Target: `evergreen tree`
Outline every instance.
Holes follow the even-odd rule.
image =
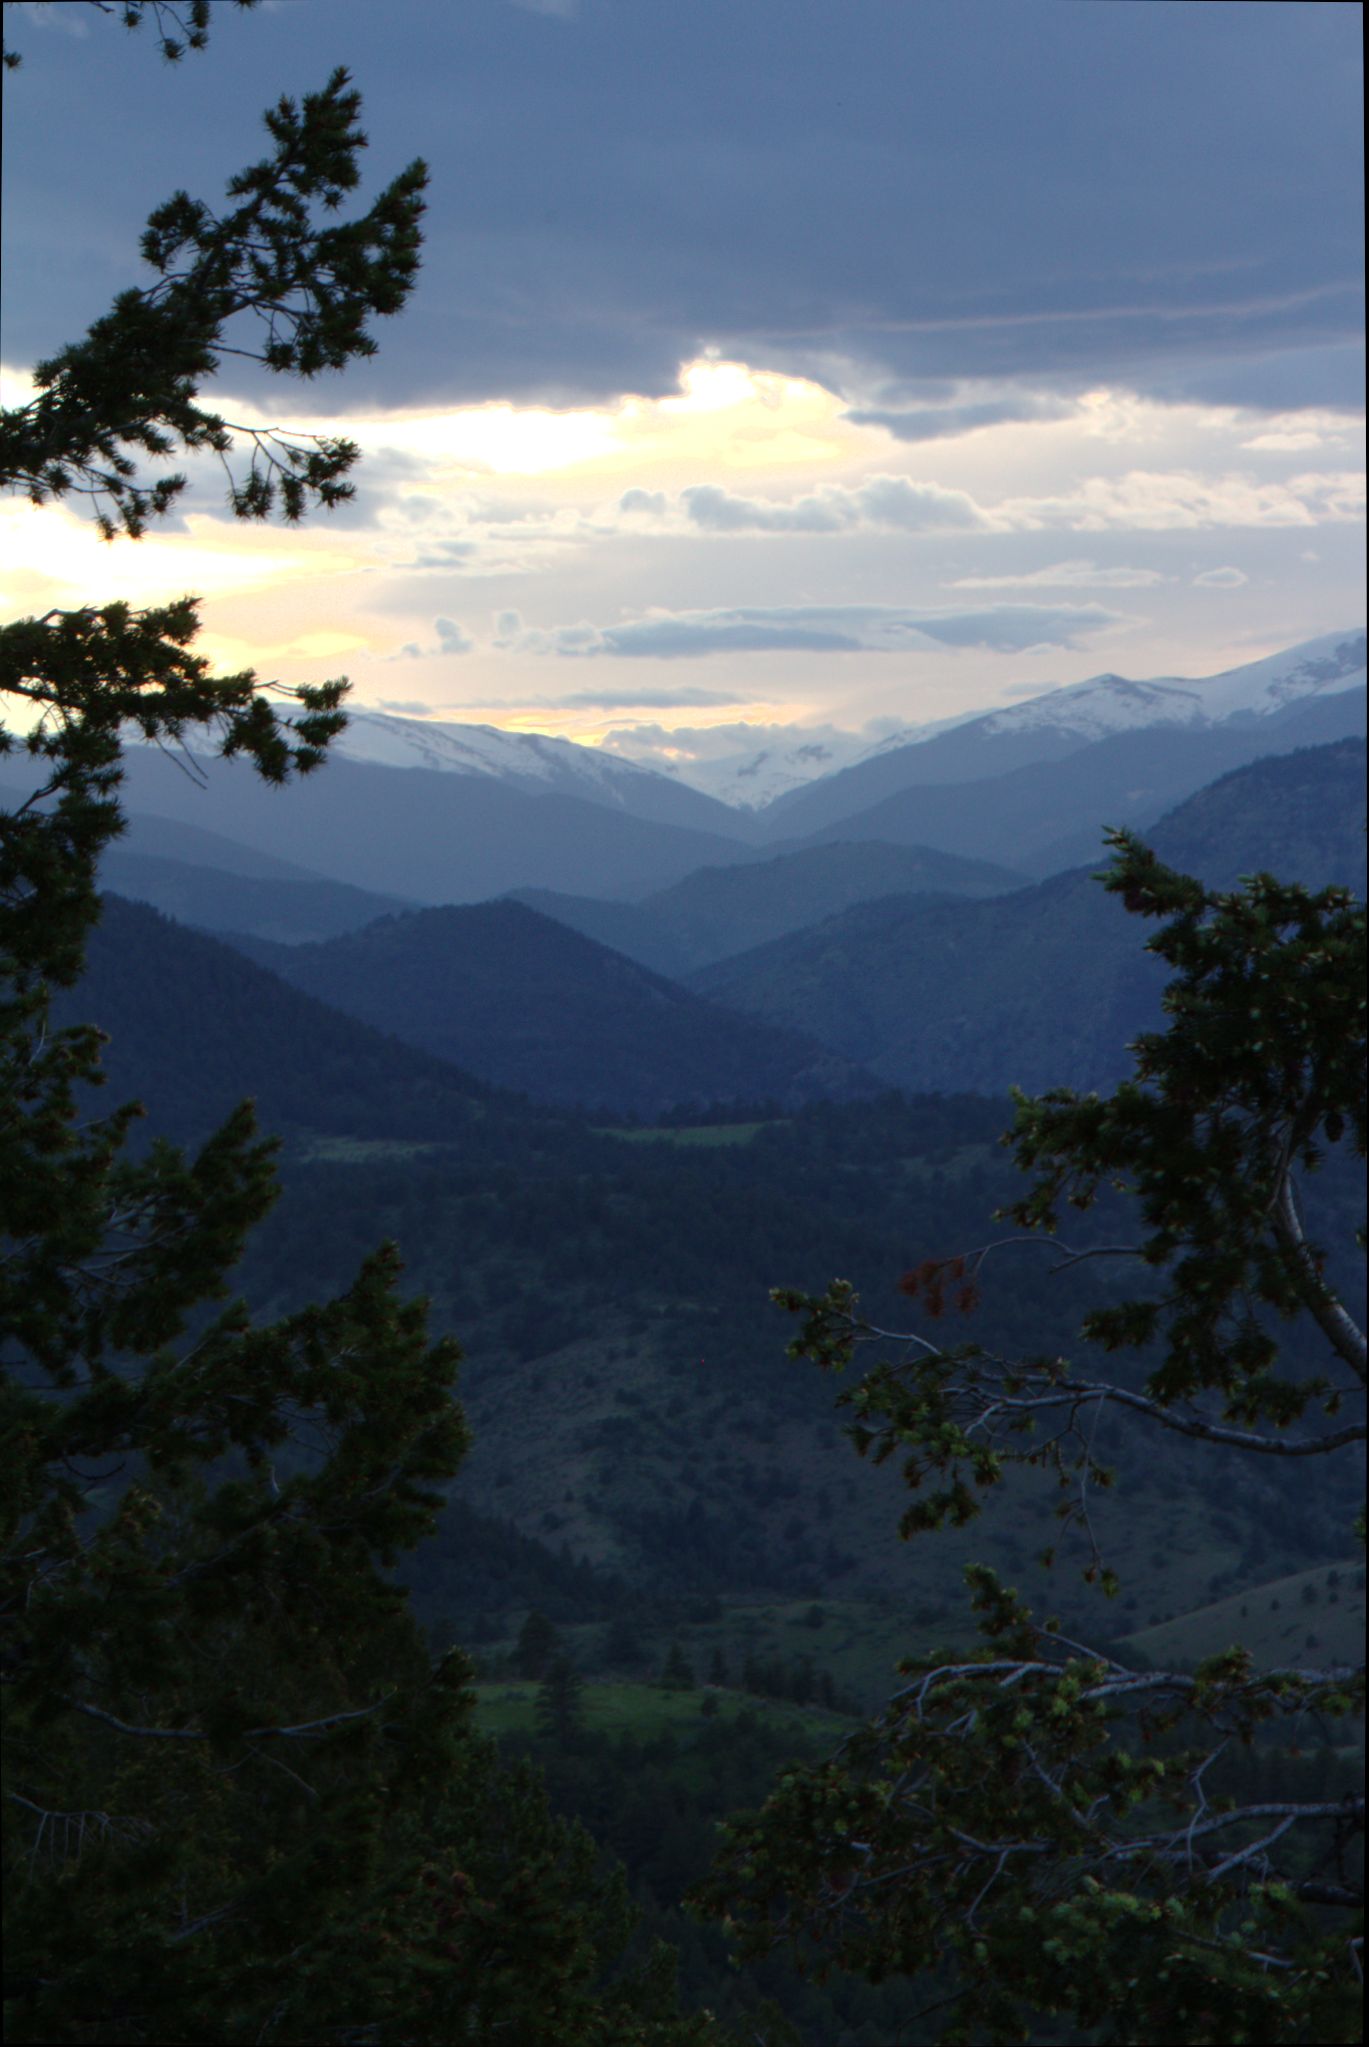
[[[1319,1778],[1301,1775],[1286,1750],[1319,1717],[1332,1728],[1363,1712],[1363,1667],[1257,1670],[1245,1649],[1224,1649],[1190,1671],[1130,1667],[1120,1653],[1067,1640],[980,1565],[967,1572],[984,1642],[977,1652],[910,1659],[888,1709],[823,1766],[788,1770],[760,1815],[740,1820],[700,1903],[730,1921],[750,1955],[780,1944],[878,1980],[925,1972],[943,2039],[1026,2040],[1060,2019],[1118,2041],[1343,2041],[1360,2037],[1363,1788],[1330,1756]],[[913,1331],[846,1396],[861,1454],[899,1458],[916,1496],[902,1522],[909,1537],[968,1522],[1008,1469],[1046,1468],[1061,1488],[1061,1519],[1083,1532],[1087,1577],[1110,1595],[1118,1583],[1089,1522],[1090,1497],[1112,1477],[1093,1452],[1096,1419],[1109,1411],[1214,1453],[1315,1472],[1362,1446],[1366,1340],[1346,1306],[1350,1249],[1314,1228],[1319,1172],[1337,1145],[1365,1156],[1365,913],[1345,890],[1310,893],[1259,874],[1228,895],[1165,868],[1131,835],[1116,832],[1108,885],[1133,913],[1165,920],[1149,947],[1172,966],[1166,1029],[1137,1040],[1135,1077],[1106,1099],[1063,1091],[1019,1102],[1010,1142],[1033,1187],[1007,1214],[1065,1268],[1084,1256],[1132,1259],[1143,1275],[1135,1297],[1089,1314],[1082,1335],[1107,1353],[1144,1352],[1140,1370],[1101,1376],[1052,1357],[1009,1360]],[[804,1321],[791,1353],[837,1369],[890,1336],[863,1321],[852,1286],[838,1280],[824,1297],[776,1296]],[[926,1260],[903,1284],[934,1320],[968,1310],[1004,1240],[962,1258]],[[1134,1240],[1067,1244],[1057,1235],[1062,1205],[1083,1211],[1120,1186],[1140,1227]]]
[[[558,1655],[548,1666],[535,1700],[535,1721],[540,1734],[564,1750],[572,1747],[584,1727],[583,1681],[579,1672],[567,1656]]]
[[[558,1630],[545,1614],[534,1608],[528,1615],[520,1632],[514,1655],[514,1662],[518,1675],[526,1679],[541,1679],[561,1654],[561,1643]]]
[[[693,1669],[678,1642],[672,1642],[659,1681],[660,1686],[665,1689],[682,1690],[693,1689],[696,1681]]]
[[[647,1658],[639,1628],[625,1614],[616,1614],[604,1630],[599,1654],[602,1665],[608,1669],[638,1669]]]
[[[341,723],[342,682],[300,690],[279,710],[250,673],[218,678],[194,652],[195,604],[138,611],[120,602],[12,622],[0,634],[0,684],[19,715],[0,748],[31,763],[34,793],[0,821],[0,1445],[4,1474],[4,1864],[7,2037],[17,2041],[445,2041],[455,2037],[682,2043],[716,2037],[709,2022],[675,2017],[665,1960],[601,1988],[631,1925],[621,1883],[604,1877],[588,1836],[552,1818],[534,1781],[506,1772],[474,1732],[463,1658],[429,1657],[389,1568],[427,1531],[468,1439],[455,1394],[456,1343],[427,1334],[424,1304],[401,1298],[395,1249],[375,1251],[340,1298],[257,1327],[225,1281],[274,1196],[271,1153],[245,1105],[191,1158],[160,1143],[139,1160],[123,1156],[135,1105],[92,1120],[85,1089],[99,1080],[100,1031],[50,1028],[49,991],[75,984],[98,905],[97,859],[117,832],[124,732],[167,743],[203,727],[275,782],[315,769]],[[268,113],[272,153],[234,179],[221,215],[180,193],[151,217],[142,250],[158,281],[124,293],[82,341],[37,368],[38,396],[0,420],[0,481],[37,502],[84,492],[106,536],[136,536],[178,498],[183,478],[141,479],[140,457],[251,443],[250,465],[230,492],[237,516],[294,518],[347,497],[355,447],[230,427],[198,400],[223,346],[241,346],[275,372],[308,376],[373,352],[368,319],[399,310],[416,276],[425,169],[415,162],[357,219],[331,219],[358,182],[359,99],[340,70],[322,91]]]

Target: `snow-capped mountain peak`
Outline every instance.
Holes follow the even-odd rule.
[[[1108,672],[1071,685],[1055,687],[1010,706],[891,734],[864,757],[922,743],[958,725],[991,736],[1046,730],[1087,742],[1127,731],[1164,725],[1198,727],[1269,716],[1310,695],[1335,693],[1366,684],[1366,637],[1362,629],[1323,635],[1272,656],[1201,679],[1174,677],[1139,680]]]
[[[681,783],[739,810],[758,812],[780,795],[840,770],[861,757],[865,743],[861,735],[830,728],[739,726],[663,733],[658,729],[619,728],[609,733],[604,746],[617,759],[632,760],[670,774]]]
[[[353,710],[336,745],[339,754],[356,761],[377,765],[411,767],[500,779],[513,778],[565,789],[573,785],[588,786],[598,800],[604,800],[624,778],[659,777],[659,769],[603,753],[598,749],[541,734],[509,732],[496,727],[421,720],[380,712]]]
[[[716,827],[705,798],[751,813],[848,769],[961,733],[965,740],[1012,738],[1031,744],[1035,734],[1051,749],[1062,739],[1077,746],[1145,728],[1197,729],[1270,717],[1309,697],[1344,692],[1366,684],[1366,637],[1362,628],[1325,634],[1268,657],[1204,678],[1133,679],[1111,672],[1043,691],[1011,704],[898,727],[876,739],[832,726],[749,726],[664,730],[659,726],[617,728],[599,746],[492,726],[420,719],[377,710],[350,709],[347,728],[335,744],[337,754],[359,763],[434,771],[519,784],[527,791],[571,795],[645,816]],[[212,734],[186,736],[192,750],[215,751]]]
[[[1366,683],[1366,634],[1362,628],[1327,634],[1256,662],[1227,671],[1190,686],[1199,692],[1208,719],[1215,721],[1236,717],[1270,715],[1308,696],[1337,693]]]
[[[1201,701],[1191,685],[1172,679],[1140,681],[1113,674],[1106,674],[1057,689],[988,715],[980,721],[984,732],[995,734],[1026,731],[1046,725],[1066,735],[1092,741],[1126,730],[1156,725],[1198,725],[1206,722]]]

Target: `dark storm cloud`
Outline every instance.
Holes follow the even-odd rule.
[[[886,0],[695,0],[686,8],[600,0],[431,6],[427,0],[333,0],[245,14],[220,8],[210,51],[169,71],[137,39],[93,18],[86,38],[43,37],[7,91],[7,357],[25,363],[72,338],[130,278],[141,219],[179,183],[215,202],[226,176],[260,153],[259,108],[279,93],[315,88],[335,61],[348,63],[366,97],[368,189],[419,150],[433,167],[425,272],[411,309],[378,327],[381,355],[326,391],[348,407],[509,397],[563,402],[673,389],[678,365],[709,346],[764,366],[819,376],[909,438],[937,428],[936,406],[900,409],[877,394],[909,378],[954,381],[966,411],[1003,402],[972,388],[988,379],[1058,396],[1104,379],[1156,393],[1259,405],[1355,403],[1362,318],[1359,9],[1318,0],[1081,7],[1070,0],[962,0],[955,6],[889,6]]]
[[[975,430],[1006,423],[1056,420],[1068,416],[1074,409],[1067,401],[1024,395],[1017,398],[941,407],[924,406],[910,409],[853,409],[845,415],[855,424],[881,426],[900,441],[915,443],[958,436]]]

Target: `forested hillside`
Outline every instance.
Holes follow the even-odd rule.
[[[780,1025],[801,1017],[813,1034],[893,1084],[919,1090],[969,1087],[988,1093],[1050,1087],[1063,1071],[1078,1088],[1105,1087],[1126,1072],[1130,1040],[1158,1022],[1164,969],[1139,949],[1133,924],[1092,878],[1097,865],[1059,874],[1033,888],[975,903],[902,897],[858,905],[817,927],[699,971],[690,981],[699,992]],[[1304,882],[1364,886],[1364,743],[1346,739],[1329,746],[1260,760],[1227,776],[1161,820],[1149,836],[1161,854],[1216,886],[1233,887],[1241,874],[1264,868]]]
[[[772,1100],[784,1104],[873,1093],[876,1085],[857,1065],[808,1036],[801,1025],[776,1027],[719,1007],[517,902],[499,902],[390,917],[325,943],[285,947],[241,938],[236,943],[293,985],[408,1043],[548,1104],[650,1116],[679,1104]]]

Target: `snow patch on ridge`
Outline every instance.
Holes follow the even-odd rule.
[[[350,710],[348,728],[335,744],[339,754],[359,762],[520,781],[614,805],[625,803],[628,782],[640,798],[650,781],[678,783],[741,810],[760,811],[781,795],[865,760],[926,742],[954,728],[969,728],[987,737],[1045,729],[1088,743],[1120,733],[1164,726],[1195,729],[1271,716],[1306,698],[1365,686],[1366,642],[1363,628],[1321,635],[1275,655],[1200,680],[1173,676],[1140,681],[1110,673],[1056,688],[1003,708],[976,711],[898,728],[871,744],[865,735],[826,727],[757,728],[756,741],[730,748],[719,733],[716,754],[708,749],[705,735],[619,727],[599,746],[489,726],[422,720],[369,710]],[[213,751],[212,735],[186,734],[191,749]]]
[[[594,748],[545,735],[509,732],[492,726],[421,721],[385,713],[350,710],[347,728],[334,744],[340,755],[358,762],[495,778],[540,782],[550,789],[592,789],[597,800],[613,799],[624,778],[660,777],[661,769],[605,754]]]

